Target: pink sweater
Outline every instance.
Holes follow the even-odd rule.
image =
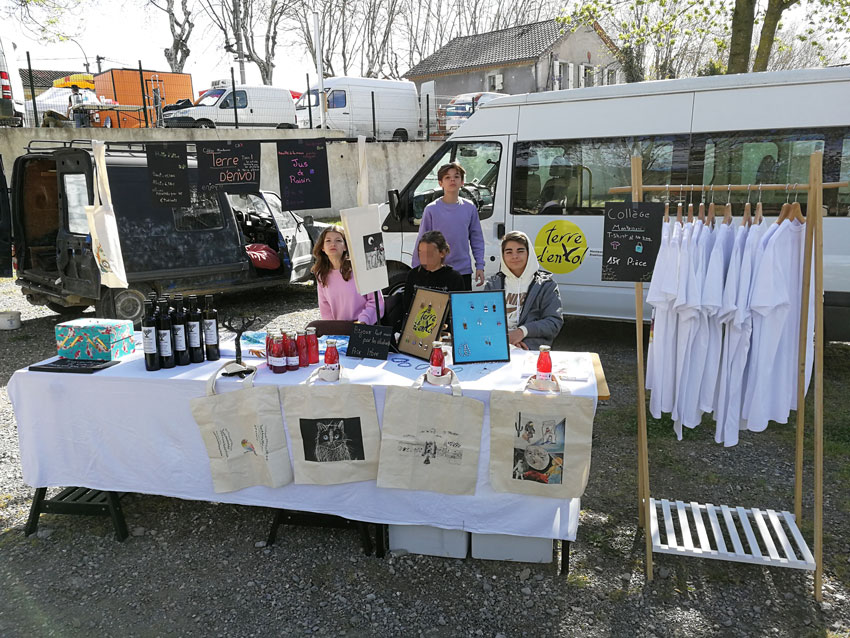
[[[331,270],[328,275],[326,287],[317,281],[318,298],[321,318],[325,320],[359,321],[368,324],[377,324],[377,317],[374,292],[364,296],[359,294],[356,287],[353,272],[348,281],[344,280],[339,270]],[[383,297],[381,296],[381,310],[383,310]]]

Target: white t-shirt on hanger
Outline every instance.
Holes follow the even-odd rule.
[[[659,325],[664,320],[664,306],[671,300],[663,291],[663,281],[667,275],[667,270],[669,266],[670,244],[670,229],[672,222],[662,222],[661,241],[646,299],[647,303],[653,306],[650,340],[648,348],[645,386],[647,390],[653,390],[656,384],[655,379],[661,380],[661,360],[657,355],[660,348],[656,340],[657,332],[663,332],[666,327]]]
[[[675,400],[676,366],[676,352],[678,333],[678,313],[674,306],[678,290],[679,264],[681,257],[682,241],[684,237],[684,226],[680,223],[675,221],[671,223],[668,269],[667,274],[663,281],[663,291],[671,300],[666,306],[666,319],[664,323],[664,331],[656,337],[661,348],[659,355],[662,373],[660,378],[661,384],[657,384],[650,401],[650,410],[654,418],[660,418],[662,412],[671,414]]]
[[[677,327],[675,392],[671,414],[674,424],[674,430],[679,440],[683,437],[681,428],[684,404],[683,397],[687,386],[688,358],[694,335],[694,329],[698,321],[700,300],[701,296],[697,286],[695,269],[692,262],[699,259],[696,246],[702,226],[702,222],[689,222],[685,224],[679,262],[679,272],[677,296],[674,305],[677,316]]]

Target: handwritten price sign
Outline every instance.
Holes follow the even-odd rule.
[[[327,147],[325,139],[296,139],[277,142],[278,167],[280,186],[280,192],[284,208],[290,210],[302,210],[322,208],[329,208],[331,204],[327,156]]]

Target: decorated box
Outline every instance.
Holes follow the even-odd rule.
[[[58,354],[63,358],[90,360],[115,360],[134,352],[133,321],[92,318],[82,318],[55,325],[55,332]]]

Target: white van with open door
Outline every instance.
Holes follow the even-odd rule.
[[[610,187],[630,185],[630,156],[637,151],[643,156],[644,184],[713,184],[808,183],[809,154],[818,149],[824,152],[824,181],[848,180],[850,171],[850,67],[672,80],[587,88],[504,97],[480,107],[420,169],[401,191],[390,191],[390,202],[382,209],[385,246],[392,284],[401,282],[408,270],[424,206],[442,194],[435,177],[439,166],[455,159],[468,170],[463,195],[476,203],[484,232],[486,275],[496,273],[500,264],[499,239],[509,229],[528,233],[542,266],[552,272],[559,284],[565,314],[628,320],[634,314],[634,290],[631,284],[601,281],[603,206],[606,201],[624,201],[626,196],[609,194]],[[832,337],[850,339],[850,188],[824,190],[824,280],[827,330]],[[777,215],[787,196],[781,192],[766,192],[761,196],[766,215]],[[740,217],[747,192],[731,192],[734,214]],[[665,201],[665,193],[647,193],[646,200]],[[715,192],[715,202],[725,204],[729,193]],[[800,191],[799,200],[805,206],[806,195]]]
[[[420,107],[415,84],[408,81],[388,80],[354,77],[332,77],[324,80],[327,107],[324,127],[343,131],[347,137],[352,138],[362,135],[372,138],[376,132],[378,140],[408,141],[417,137],[420,129]],[[309,128],[312,114],[312,128],[320,128],[318,86],[312,86],[310,91],[302,95],[296,104],[298,119],[301,128]]]
[[[270,86],[258,86],[236,85],[235,91],[228,87],[217,86],[205,91],[191,107],[165,112],[163,116],[166,127],[185,128],[211,128],[236,127],[237,121],[240,128],[264,127],[275,128],[297,128],[294,100],[289,90]]]

